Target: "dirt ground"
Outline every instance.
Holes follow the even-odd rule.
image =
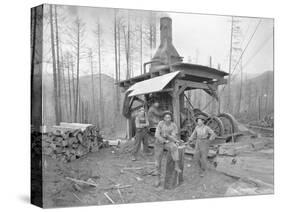
[[[43,194],[44,198],[44,207],[61,207],[87,205],[96,205],[113,204],[106,197],[104,193],[107,193],[110,198],[117,204],[128,203],[153,202],[158,201],[181,200],[199,198],[224,197],[227,189],[237,180],[219,173],[214,170],[210,170],[203,178],[199,176],[198,169],[193,162],[190,156],[185,155],[184,176],[184,183],[172,190],[167,190],[163,189],[163,175],[162,178],[162,183],[160,187],[153,186],[157,177],[150,175],[154,168],[154,160],[153,156],[145,156],[141,154],[137,161],[133,162],[130,158],[130,154],[118,153],[117,148],[109,147],[94,153],[88,154],[87,157],[66,164],[60,163],[48,157],[44,158],[44,190]],[[76,184],[65,178],[67,177],[85,180],[90,179],[99,185],[97,187],[86,185]],[[130,185],[130,187],[121,189],[111,188],[117,184],[124,186]],[[126,167],[139,167],[144,168],[135,170],[131,169],[121,171]],[[165,170],[165,156],[162,162]]]

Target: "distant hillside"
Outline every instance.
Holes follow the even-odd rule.
[[[272,85],[273,87],[274,79],[274,72],[272,71],[267,71],[255,77],[250,79],[252,82],[260,85],[264,85],[268,83]]]
[[[261,112],[261,118],[267,114],[273,113],[274,109],[274,75],[273,71],[267,71],[253,78],[243,79],[242,88],[242,96],[241,101],[240,112],[236,111],[238,110],[239,97],[240,97],[241,84],[238,80],[232,84],[232,100],[233,104],[232,113],[238,117],[245,118],[252,120],[258,119],[258,113]],[[224,101],[228,97],[224,96]]]
[[[114,79],[108,75],[102,74],[101,78],[103,113],[103,130],[107,134],[113,134],[119,131],[125,132],[125,121],[123,117],[120,112],[116,111],[116,92],[115,88]],[[88,122],[93,123],[91,122],[97,123],[98,117],[100,116],[98,108],[99,102],[99,75],[95,73],[94,78],[94,104],[93,106],[92,93],[92,79],[91,75],[81,76],[79,80],[80,82],[80,98],[83,103],[88,106],[88,114],[86,114]],[[44,98],[43,105],[44,123],[47,125],[54,125],[55,123],[54,103],[53,92],[53,79],[52,74],[45,74],[43,77],[43,94]],[[63,121],[67,121],[67,111],[69,111],[69,104],[65,106],[65,102],[64,87],[62,88],[63,114]],[[67,102],[69,103],[68,84],[66,85],[67,95]],[[116,126],[116,119],[119,124]],[[122,99],[121,101],[120,105],[122,105]],[[73,101],[73,95],[72,98]]]

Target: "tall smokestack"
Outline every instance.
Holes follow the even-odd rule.
[[[160,41],[161,41],[160,45],[162,45],[166,42],[170,44],[172,44],[172,19],[168,17],[164,17],[160,19]]]
[[[153,67],[154,67],[160,64],[167,64],[165,65],[172,64],[178,62],[182,62],[182,59],[175,48],[172,43],[172,19],[168,17],[162,17],[160,20],[160,45],[153,58],[153,60],[158,61],[160,62],[158,63],[153,63],[151,67],[151,71],[153,71]]]

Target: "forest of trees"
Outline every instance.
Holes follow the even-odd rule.
[[[44,123],[48,125],[54,124],[58,124],[63,121],[68,122],[94,123],[103,128],[113,127],[111,122],[114,120],[113,126],[123,121],[120,111],[122,106],[122,93],[116,84],[122,79],[126,79],[143,73],[143,62],[151,59],[156,48],[157,37],[159,33],[158,24],[159,20],[158,13],[147,11],[133,13],[127,10],[111,9],[109,17],[113,18],[105,22],[103,18],[98,14],[93,17],[94,21],[90,26],[82,19],[77,11],[73,16],[69,16],[70,8],[65,6],[50,5],[46,5],[44,17],[44,56],[43,61],[45,65],[44,69],[43,98]],[[104,73],[112,78],[109,83],[104,82]],[[100,10],[97,8],[92,8],[93,12]],[[85,86],[89,89],[81,92]],[[92,86],[83,85],[86,82]]]
[[[121,114],[123,94],[117,85],[118,81],[136,76],[144,73],[143,63],[152,59],[159,42],[159,17],[165,15],[159,12],[112,9],[91,8],[93,16],[90,21],[86,18],[73,7],[69,6],[45,5],[44,12],[44,24],[43,31],[44,35],[43,78],[43,122],[47,125],[53,125],[62,122],[69,122],[92,123],[96,124],[105,131],[116,131],[116,127],[121,129],[125,122]],[[193,91],[188,93],[195,107],[200,108],[209,113],[217,113],[219,107],[221,112],[229,112],[239,117],[245,117],[245,112],[249,119],[257,119],[257,111],[262,111],[263,115],[273,112],[273,73],[269,72],[254,79],[248,76],[243,70],[245,66],[242,55],[243,51],[242,44],[246,41],[242,39],[245,33],[241,29],[239,19],[232,19],[232,25],[229,67],[229,73],[231,73],[230,82],[227,86],[221,86],[219,92],[220,100],[218,104],[202,91]],[[212,56],[210,56],[209,66],[220,69],[220,64],[212,64]],[[191,57],[187,57],[187,62],[198,63],[198,61],[192,61]]]

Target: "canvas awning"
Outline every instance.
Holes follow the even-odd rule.
[[[173,72],[160,76],[156,77],[146,80],[136,83],[130,87],[128,88],[127,92],[131,92],[129,95],[129,97],[141,95],[151,93],[158,92],[162,90],[167,86],[169,82],[175,78],[180,72],[181,71],[175,71],[177,72]]]

